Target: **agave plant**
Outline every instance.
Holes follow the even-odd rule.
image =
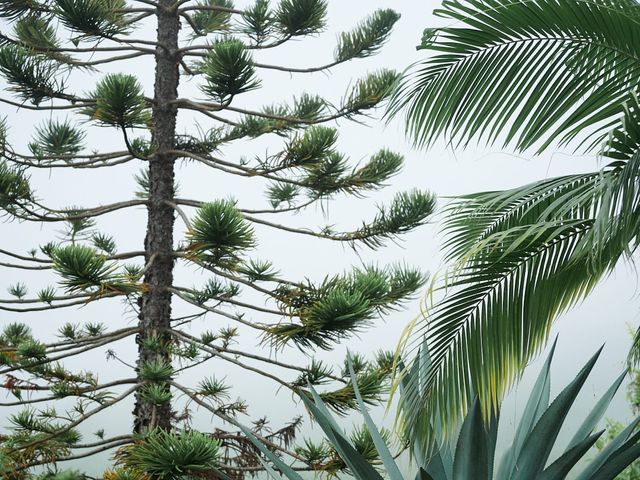
[[[481,410],[479,401],[475,401],[462,422],[455,445],[440,438],[435,448],[431,448],[434,431],[438,435],[438,426],[422,423],[408,415],[404,418],[412,424],[404,430],[418,468],[414,480],[564,480],[570,473],[576,475],[577,466],[604,431],[593,432],[627,373],[619,376],[602,396],[584,420],[562,453],[554,459],[550,459],[562,425],[599,356],[601,349],[588,361],[569,385],[550,403],[550,368],[555,348],[554,344],[533,388],[510,446],[499,461],[495,461],[499,411],[487,414]],[[381,460],[380,468],[373,467],[353,446],[315,390],[311,388],[311,398],[303,397],[303,401],[356,480],[404,480],[401,470],[366,408],[351,369],[351,376],[358,404]],[[632,422],[587,464],[576,476],[576,480],[612,480],[640,455],[640,432],[635,432],[640,422],[639,416]],[[273,479],[303,480],[299,474],[245,429],[245,433],[264,456],[262,462]],[[429,373],[430,359],[424,349],[402,378],[400,403],[404,404],[404,395],[410,382],[424,383]]]

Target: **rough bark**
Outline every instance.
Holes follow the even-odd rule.
[[[151,351],[142,344],[142,340],[151,336],[159,336],[168,347],[170,343],[171,294],[168,289],[172,284],[174,260],[172,254],[173,246],[174,212],[170,204],[174,196],[174,171],[175,157],[166,153],[173,148],[175,140],[177,108],[169,102],[176,99],[179,80],[179,60],[177,55],[180,20],[174,5],[176,0],[158,0],[157,17],[157,41],[153,115],[153,143],[156,150],[149,162],[149,191],[148,220],[145,244],[146,263],[152,262],[146,273],[144,281],[150,290],[142,297],[139,321],[141,332],[138,339],[138,368],[143,362],[155,359],[172,360],[167,348],[160,352]],[[171,403],[155,406],[144,400],[138,391],[134,411],[134,432],[142,433],[150,426],[169,429],[171,425]]]

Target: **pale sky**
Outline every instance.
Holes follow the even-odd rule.
[[[279,219],[291,226],[320,227],[329,223],[344,229],[354,228],[375,213],[375,204],[389,201],[395,192],[415,188],[427,189],[441,196],[512,187],[555,175],[596,170],[602,166],[594,156],[573,156],[568,152],[538,156],[517,156],[495,148],[473,147],[452,153],[442,142],[425,152],[411,149],[398,118],[387,126],[373,117],[365,126],[341,120],[339,148],[356,162],[385,147],[406,155],[405,170],[391,181],[390,187],[363,200],[339,198],[324,205],[325,210],[312,208],[303,214]],[[392,8],[403,14],[388,42],[377,56],[340,65],[329,74],[297,75],[271,71],[258,71],[265,87],[237,98],[238,105],[256,110],[262,105],[284,101],[301,92],[318,93],[337,103],[350,84],[365,73],[384,67],[402,70],[426,54],[415,50],[423,29],[440,23],[431,13],[438,1],[330,1],[328,31],[320,36],[257,55],[260,62],[300,67],[313,66],[331,61],[337,33],[351,28],[359,19],[378,8]],[[560,334],[551,386],[554,392],[573,378],[578,369],[601,344],[607,345],[584,391],[581,406],[588,408],[622,369],[630,341],[627,325],[638,326],[637,275],[630,266],[621,265],[612,276],[598,286],[585,302],[556,321],[553,335]],[[318,278],[342,272],[362,261],[381,265],[402,262],[433,272],[442,269],[438,218],[434,222],[377,251],[359,249],[360,258],[344,246],[256,227],[259,244],[254,257],[268,259],[289,279]],[[65,171],[58,169],[31,172],[32,183],[39,197],[52,207],[79,205],[86,207],[132,199],[136,186],[132,176],[141,168],[140,162],[108,169]],[[268,381],[214,360],[186,374],[181,382],[193,385],[206,374],[226,377],[235,386],[233,394],[248,401],[252,418],[269,415],[275,428],[292,416],[291,396]],[[219,198],[235,197],[242,208],[268,207],[262,180],[231,178],[192,163],[182,162],[177,174],[181,197],[209,201]],[[114,328],[135,323],[133,312],[124,312],[120,300],[108,300],[82,308],[22,315],[2,313],[0,324],[18,321],[27,322],[42,339],[50,339],[64,322],[101,321]],[[367,332],[329,352],[318,352],[318,358],[341,365],[346,348],[363,353],[394,348],[404,326],[419,313],[419,298],[402,311],[394,313]],[[126,212],[118,212],[98,218],[98,229],[117,238],[119,252],[142,249],[146,213],[140,208]],[[21,253],[53,240],[60,227],[12,222],[2,224],[2,248]],[[33,127],[47,114],[35,114],[0,104],[0,116],[8,116],[11,142],[16,149],[24,151]],[[102,381],[132,374],[130,370],[112,361],[105,363],[104,350],[81,358],[73,367],[98,371]],[[131,402],[93,420],[91,427],[104,427],[108,436],[125,433],[131,424]],[[282,143],[277,136],[239,143],[223,152],[231,160],[277,150]],[[3,270],[0,277],[0,292],[16,281],[26,282],[32,294],[53,281],[53,277]],[[151,97],[154,66],[147,60],[112,65],[109,70],[136,74]],[[91,128],[87,139],[91,149],[106,150],[122,148],[118,134],[103,128]],[[529,374],[509,398],[503,418],[506,428],[529,388],[530,376],[538,371]],[[202,284],[207,276],[193,267],[180,267],[175,282],[185,287]],[[99,74],[69,79],[70,90],[80,93],[90,91]],[[622,391],[614,402],[608,416],[618,419],[630,419]],[[183,79],[180,96],[202,98],[197,79]],[[204,431],[212,429],[211,416],[194,408],[193,426]],[[220,328],[228,323],[212,317],[194,324],[191,332]],[[117,345],[117,351],[127,362],[135,362],[135,350],[130,340]],[[279,360],[308,363],[293,347],[279,354]],[[194,117],[181,113],[180,126],[184,132],[194,131]],[[180,301],[174,301],[174,315],[193,311]],[[256,339],[249,335],[242,337],[248,349],[257,348]],[[141,29],[135,36],[152,39],[153,29]],[[214,126],[206,117],[198,117],[198,124],[205,129]],[[185,231],[180,219],[176,221],[176,242]],[[582,418],[577,414],[566,422],[575,428]],[[97,472],[96,463],[83,462],[82,467]],[[240,9],[250,2],[236,1]],[[91,441],[90,428],[85,439]]]

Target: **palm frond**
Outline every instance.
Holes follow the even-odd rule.
[[[444,133],[455,144],[465,144],[472,140],[482,140],[491,143],[499,140],[520,150],[536,147],[539,152],[555,141],[566,143],[578,137],[582,141],[600,137],[622,113],[626,102],[637,88],[637,77],[640,72],[640,4],[627,0],[610,0],[602,2],[583,0],[531,0],[516,2],[509,0],[446,0],[436,14],[455,22],[453,26],[427,31],[421,48],[435,52],[401,83],[392,101],[391,114],[406,109],[408,133],[418,145],[428,145]]]
[[[562,312],[582,299],[620,259],[631,255],[638,245],[637,233],[640,226],[640,152],[625,161],[618,161],[595,173],[554,178],[504,192],[488,192],[470,195],[453,202],[449,207],[450,215],[445,224],[449,257],[455,263],[447,279],[445,296],[429,310],[416,338],[426,335],[433,366],[425,382],[428,388],[406,393],[405,398],[421,412],[440,411],[443,425],[452,425],[468,407],[474,395],[478,395],[485,415],[496,408],[507,388],[546,341],[552,321]]]

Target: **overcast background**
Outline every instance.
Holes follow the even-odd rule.
[[[454,153],[441,142],[426,152],[414,150],[405,138],[400,118],[387,125],[373,117],[365,126],[341,120],[339,149],[357,163],[384,147],[402,153],[406,159],[405,168],[386,189],[366,199],[342,198],[308,210],[303,214],[279,218],[282,224],[315,229],[330,224],[346,231],[373,217],[376,204],[390,201],[395,192],[417,188],[429,190],[442,197],[477,191],[508,188],[552,176],[591,171],[603,166],[595,156],[575,156],[567,152],[538,156],[518,156],[492,148],[472,146]],[[335,67],[329,74],[295,74],[259,70],[264,88],[239,96],[236,105],[253,109],[269,104],[286,101],[304,91],[321,94],[336,104],[358,77],[383,67],[403,70],[426,55],[415,50],[423,29],[441,24],[431,13],[438,3],[434,1],[329,1],[328,30],[322,35],[256,54],[259,62],[306,68],[330,62],[338,33],[351,28],[367,14],[378,8],[392,8],[403,15],[386,45],[377,56]],[[567,430],[577,427],[583,414],[621,371],[630,342],[629,329],[638,326],[637,275],[630,266],[621,265],[612,276],[600,284],[586,301],[556,321],[552,335],[560,335],[552,377],[552,388],[555,393],[572,378],[580,367],[597,348],[605,343],[604,352],[584,390],[577,413],[567,420]],[[375,252],[362,247],[357,254],[343,245],[256,227],[259,245],[252,257],[270,260],[289,279],[320,279],[363,263],[386,264],[404,262],[434,273],[442,268],[438,217],[432,223]],[[89,207],[133,198],[136,185],[133,176],[143,165],[135,162],[107,169],[66,171],[59,169],[30,171],[36,195],[52,208],[74,205]],[[224,378],[234,385],[233,395],[247,400],[252,419],[267,415],[275,429],[303,409],[293,404],[291,395],[265,379],[216,360],[191,371],[181,381],[193,385],[206,374]],[[182,161],[178,171],[179,197],[206,201],[234,197],[241,208],[268,208],[263,181],[235,177]],[[136,323],[135,315],[118,300],[106,300],[85,307],[21,315],[4,312],[0,316],[1,325],[21,320],[31,326],[38,337],[50,341],[64,322],[101,321],[113,329]],[[419,313],[419,298],[405,309],[378,321],[375,327],[329,352],[318,352],[317,357],[341,365],[346,349],[365,353],[394,348],[403,328]],[[98,229],[117,238],[119,252],[142,249],[146,219],[143,207],[98,218]],[[2,223],[1,248],[23,254],[60,236],[61,226],[14,222]],[[9,117],[10,141],[18,151],[25,152],[33,130],[48,114],[29,112],[0,104],[0,115]],[[66,363],[70,368],[96,370],[101,381],[133,376],[130,369],[113,360],[106,363],[104,349]],[[92,432],[103,426],[110,437],[130,429],[132,401],[93,418],[84,430],[88,442]],[[230,161],[277,152],[283,142],[276,136],[238,143],[222,152]],[[503,443],[517,416],[541,361],[537,361],[507,400],[503,417]],[[56,281],[54,277],[4,269],[0,275],[0,292],[19,280],[27,283],[32,297],[41,288]],[[111,65],[100,72],[117,71],[136,74],[152,97],[153,65],[149,58]],[[87,139],[89,150],[122,150],[121,137],[109,129],[90,127]],[[186,287],[202,284],[209,277],[192,267],[179,266],[175,284]],[[180,130],[193,133],[196,121],[203,130],[216,126],[207,117],[180,113]],[[70,77],[69,89],[79,94],[90,91],[100,74]],[[222,424],[191,405],[194,427],[206,431]],[[627,422],[631,416],[621,390],[607,416]],[[192,333],[228,326],[228,321],[212,316],[191,326]],[[131,338],[113,347],[125,362],[135,363],[135,349]],[[183,78],[180,96],[203,99],[196,79]],[[304,364],[310,360],[291,348],[277,354],[279,359]],[[251,332],[244,332],[240,345],[251,351],[260,341]],[[154,26],[147,25],[135,33],[136,38],[154,39]],[[195,311],[179,300],[174,300],[174,316]],[[94,460],[79,464],[94,474],[104,466]],[[181,240],[185,229],[179,218],[176,222],[176,242]],[[303,434],[317,435],[306,421]],[[236,6],[241,9],[250,2],[236,1]],[[394,417],[391,413],[383,421],[389,425]],[[261,303],[259,296],[244,297]],[[375,411],[382,422],[384,410]]]

